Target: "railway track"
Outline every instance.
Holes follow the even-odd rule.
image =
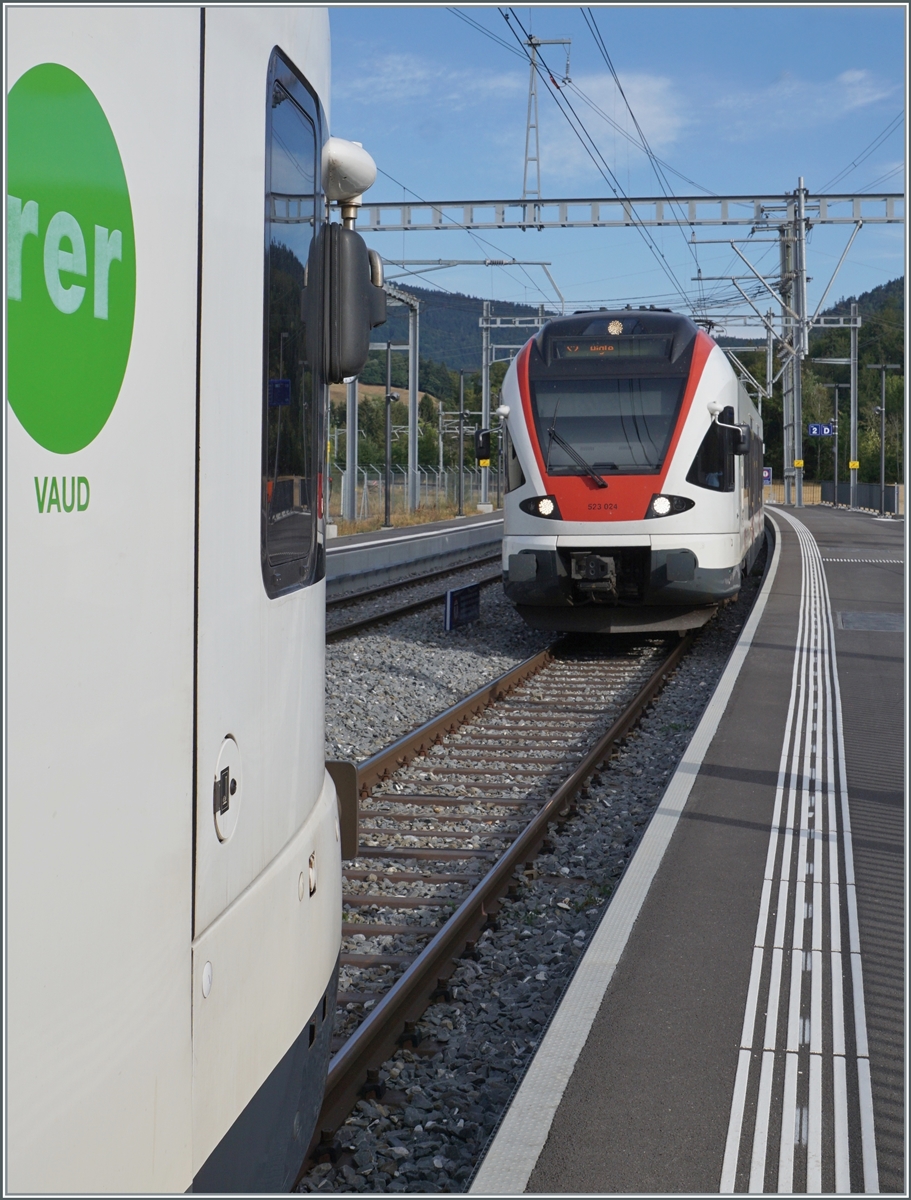
[[[515,891],[522,871],[532,871],[535,854],[547,844],[548,826],[570,815],[575,798],[608,762],[614,745],[627,734],[689,648],[693,637],[632,639],[606,653],[592,653],[564,641],[535,656],[359,765],[357,829],[346,838],[356,838],[356,855],[344,863],[343,940],[335,1048],[310,1160],[332,1153],[333,1135],[360,1097],[382,1097],[378,1069],[401,1045],[416,1045],[415,1023],[432,1000],[447,996],[447,980],[498,912],[500,898]]]
[[[370,590],[327,600],[327,642],[351,636],[363,629],[432,606],[445,600],[447,588],[462,586],[460,579],[471,573],[471,580],[484,586],[501,580],[501,569],[490,570],[478,576],[478,568],[500,560],[499,553],[456,567],[447,567],[416,578],[381,585]],[[377,608],[372,604],[380,596],[405,596],[399,603],[382,603]],[[428,587],[447,576],[448,587]],[[359,614],[345,619],[345,610],[354,610]],[[369,611],[360,611],[366,604],[371,606]]]

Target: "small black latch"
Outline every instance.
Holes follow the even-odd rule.
[[[213,795],[213,809],[216,814],[223,815],[228,811],[230,794],[235,789],[231,787],[230,769],[226,766],[214,782]]]

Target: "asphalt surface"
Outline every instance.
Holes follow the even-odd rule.
[[[744,1019],[798,630],[802,569],[796,532],[781,519],[782,560],[762,621],[675,832],[598,1012],[526,1189],[535,1193],[686,1193],[719,1191]],[[882,1192],[904,1191],[904,831],[903,636],[900,630],[849,627],[892,623],[843,615],[853,613],[902,614],[902,562],[829,562],[833,558],[903,559],[904,524],[873,521],[872,515],[812,507],[795,513],[817,539],[830,592],[842,704],[879,1181]],[[851,1190],[864,1190],[860,1152],[863,1106],[852,1014],[848,1011],[847,1089],[852,1101],[846,1107]],[[752,1128],[758,1103],[761,1036],[753,1057],[744,1103],[744,1136],[734,1189],[748,1190]],[[824,1034],[817,1123],[823,1148],[839,1143],[833,1131],[832,1030]],[[787,1086],[779,1064],[775,1077],[764,1190],[774,1192],[785,1123],[775,1108]],[[792,1190],[806,1190],[810,1166],[799,1101]],[[835,1167],[831,1152],[820,1167],[822,1191],[835,1190]],[[788,940],[802,905],[790,900]],[[811,1046],[801,1044],[800,1063],[807,1068]],[[788,1021],[782,1012],[779,1040],[783,1048]],[[768,988],[769,965],[765,965],[761,988]]]
[[[864,977],[880,1187],[883,1192],[905,1192],[904,1136],[905,1018],[904,970],[907,898],[905,886],[904,639],[902,631],[847,629],[843,625],[878,623],[845,619],[847,614],[879,614],[903,617],[904,562],[835,562],[837,558],[904,559],[905,520],[880,521],[868,514],[820,507],[805,508],[799,516],[815,536],[823,558],[833,609],[843,620],[836,620],[836,645],[844,713],[845,742]]]

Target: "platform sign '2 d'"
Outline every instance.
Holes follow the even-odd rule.
[[[826,423],[810,423],[808,426],[808,436],[832,436],[834,432],[834,428],[832,424]]]
[[[7,264],[8,394],[10,405],[27,433],[43,448],[59,454],[71,454],[88,446],[105,426],[120,393],[130,352],[135,307],[136,267],[132,210],[125,173],[113,131],[95,95],[75,72],[57,63],[42,63],[25,72],[12,87],[8,100]]]

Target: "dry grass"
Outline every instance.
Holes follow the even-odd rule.
[[[363,399],[369,397],[384,397],[386,392],[385,385],[377,384],[365,384],[358,381],[358,396],[359,402]],[[334,384],[329,387],[331,401],[345,402],[347,398],[347,384]],[[407,385],[403,387],[393,387],[393,391],[398,393],[401,401],[408,402],[408,390]],[[419,391],[418,396],[419,402],[426,394],[435,400],[431,393]]]
[[[457,514],[457,504],[434,506],[423,506],[412,512],[404,512],[394,506],[391,515],[392,527],[411,527],[454,518]],[[377,531],[383,527],[385,515],[381,512],[362,520],[354,521],[333,517],[332,522],[338,527],[338,536]],[[464,515],[469,516],[476,515],[476,508],[465,505]]]

